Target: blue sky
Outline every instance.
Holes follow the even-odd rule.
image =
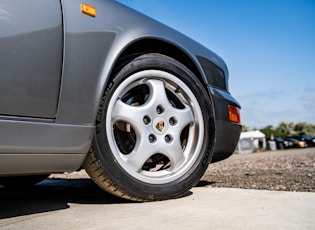
[[[229,85],[231,94],[239,101],[242,106],[241,114],[242,122],[252,128],[260,128],[270,125],[277,126],[281,121],[292,122],[307,122],[315,124],[315,0],[203,0],[190,1],[176,0],[120,0],[118,1],[149,16],[187,35],[212,50],[224,59],[229,69],[230,77]]]

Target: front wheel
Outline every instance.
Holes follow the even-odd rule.
[[[213,155],[214,137],[215,124],[213,107],[211,99],[196,76],[182,64],[168,57],[157,54],[145,54],[134,59],[121,69],[108,86],[100,110],[96,125],[96,132],[92,148],[84,163],[84,167],[94,181],[103,189],[115,195],[128,199],[139,201],[163,200],[177,197],[182,195],[198,182],[205,171]]]

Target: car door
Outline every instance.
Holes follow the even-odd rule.
[[[57,108],[62,68],[63,33],[62,24],[62,17],[60,1],[56,0],[1,0],[0,5],[0,116],[10,116],[46,118],[55,118]]]

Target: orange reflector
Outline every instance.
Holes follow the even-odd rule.
[[[239,123],[241,122],[240,117],[240,109],[236,106],[232,105],[228,105],[229,117],[230,121],[232,122]]]
[[[96,17],[96,8],[92,6],[82,3],[81,6],[81,12],[90,16],[95,17]]]

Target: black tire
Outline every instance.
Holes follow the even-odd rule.
[[[91,150],[86,159],[83,166],[94,181],[103,189],[117,196],[136,201],[149,201],[169,199],[181,196],[193,186],[197,184],[207,168],[213,154],[215,126],[213,106],[211,99],[195,75],[183,65],[175,60],[159,54],[145,54],[134,59],[120,70],[108,86],[99,111],[96,124],[96,133]]]
[[[34,185],[40,182],[45,179],[50,175],[38,175],[20,176],[14,176],[4,177],[0,177],[0,185],[7,187],[18,188],[29,187]]]

